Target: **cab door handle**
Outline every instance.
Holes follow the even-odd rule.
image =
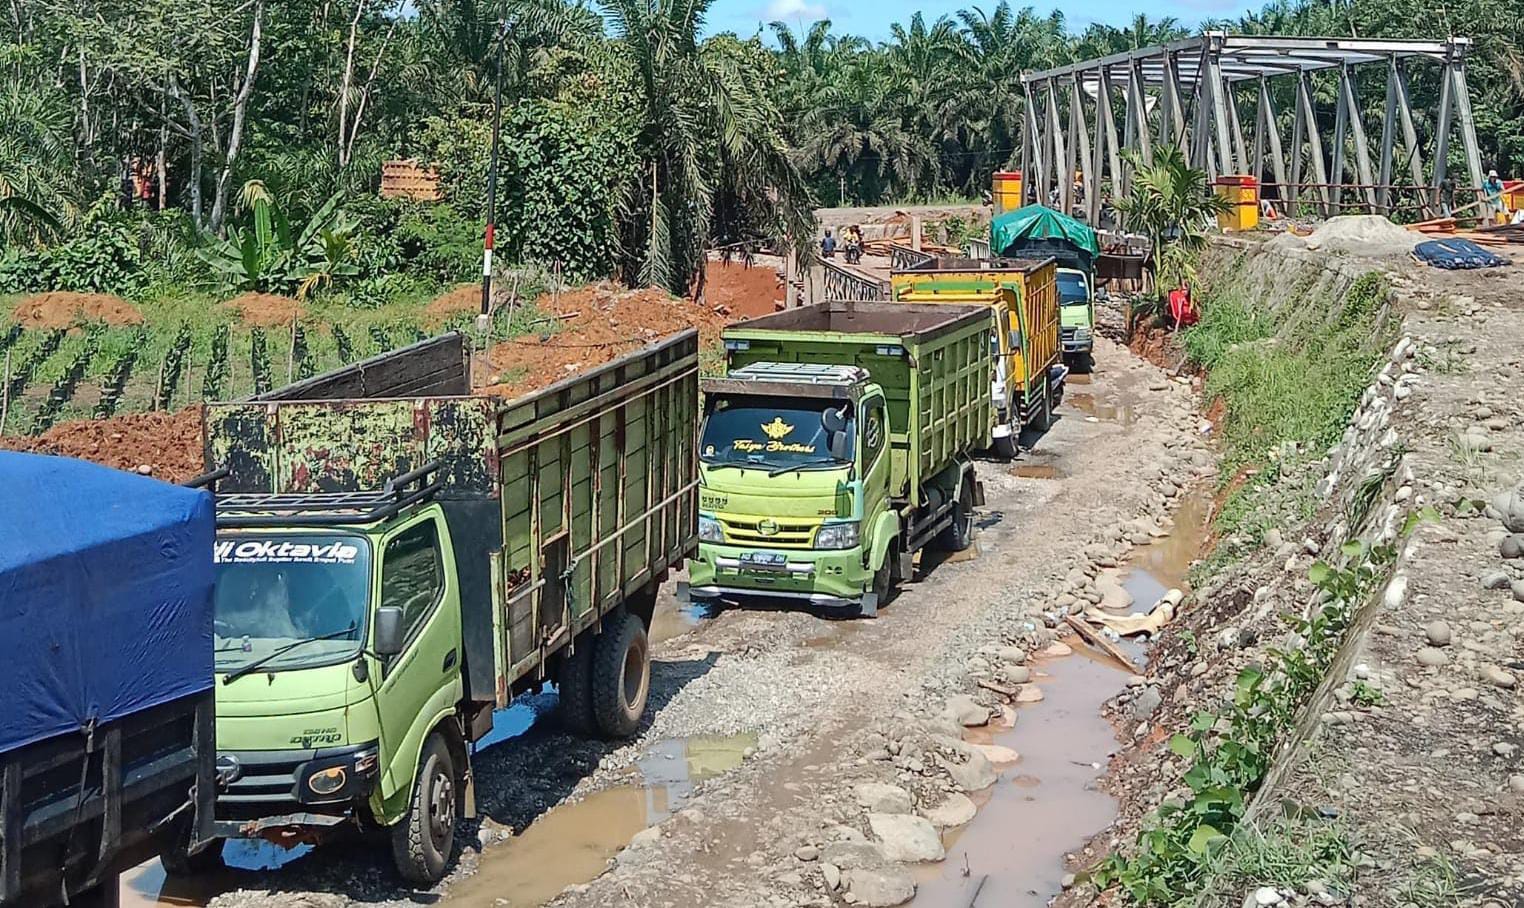
[[[448,672],[456,666],[458,659],[458,649],[451,649],[444,657],[442,668],[442,672]]]

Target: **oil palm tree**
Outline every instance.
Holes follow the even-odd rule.
[[[705,254],[715,237],[717,207],[747,206],[752,216],[744,220],[721,218],[723,228],[747,230],[781,245],[814,232],[806,187],[784,137],[784,119],[771,95],[776,65],[757,40],[743,42],[726,34],[702,43],[696,38],[712,0],[604,0],[603,11],[632,73],[631,115],[637,165],[617,188],[623,270],[627,280],[682,293],[692,290],[702,273]]]
[[[0,246],[38,240],[43,234],[59,232],[62,223],[72,220],[77,213],[76,204],[67,191],[66,178],[73,171],[71,115],[62,100],[51,93],[13,84],[0,92]]]

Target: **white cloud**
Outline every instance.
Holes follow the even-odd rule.
[[[813,21],[827,18],[827,12],[824,5],[803,0],[771,0],[764,11],[768,21]]]

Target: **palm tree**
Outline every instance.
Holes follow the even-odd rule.
[[[1129,194],[1117,202],[1117,208],[1126,216],[1129,228],[1143,233],[1149,239],[1154,264],[1156,292],[1162,292],[1194,277],[1192,254],[1204,245],[1207,227],[1215,216],[1229,210],[1230,202],[1212,193],[1208,173],[1190,166],[1178,149],[1172,146],[1155,147],[1153,165],[1144,165],[1140,155],[1131,149],[1126,152],[1130,165],[1135,169]]]
[[[706,251],[715,239],[716,226],[751,233],[740,240],[765,239],[785,247],[792,238],[813,237],[813,217],[806,187],[784,137],[784,119],[772,96],[776,64],[757,40],[742,42],[726,34],[701,44],[696,38],[712,0],[603,0],[605,14],[632,71],[635,169],[617,188],[623,268],[627,280],[686,294],[701,277]],[[728,217],[727,213],[745,207],[749,218]]]
[[[800,156],[812,168],[830,176],[830,184],[848,184],[856,201],[874,203],[909,194],[922,174],[935,169],[937,158],[934,142],[907,126],[902,98],[894,83],[882,74],[883,65],[876,57],[863,55],[846,64],[839,78],[820,91],[817,104],[800,120]],[[841,204],[849,204],[851,200],[842,197]]]
[[[61,223],[72,220],[78,209],[69,192],[68,180],[74,172],[72,118],[62,98],[52,93],[12,83],[0,93],[0,245],[39,240],[44,231],[58,232]]]

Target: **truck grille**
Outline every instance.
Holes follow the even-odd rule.
[[[819,523],[805,520],[778,520],[762,519],[752,520],[722,519],[727,541],[736,544],[774,548],[805,549],[811,548]]]

